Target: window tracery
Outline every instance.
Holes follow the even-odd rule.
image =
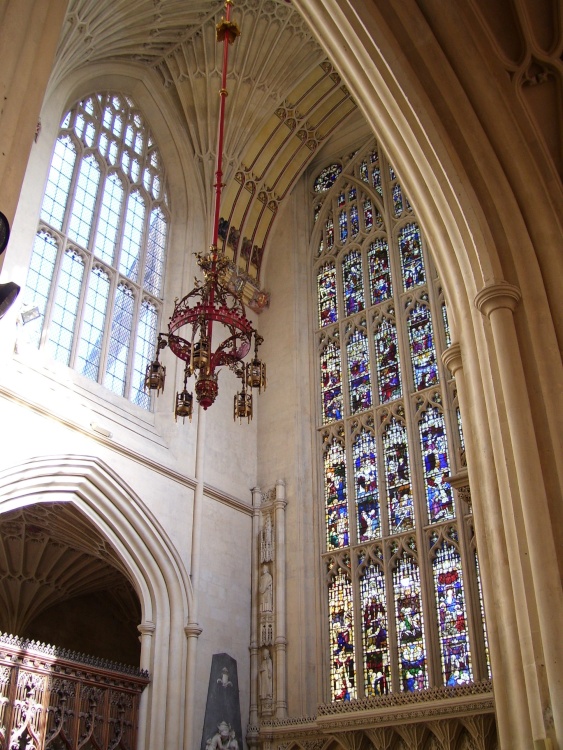
[[[461,685],[490,676],[476,549],[470,529],[470,509],[460,493],[456,494],[448,480],[462,467],[463,437],[454,381],[443,368],[439,355],[451,341],[444,294],[412,207],[402,185],[383,152],[376,147],[355,155],[345,166],[335,162],[322,171],[314,184],[312,246],[317,303],[322,425],[321,429],[326,548],[322,558],[327,580],[328,643],[330,656],[330,699],[336,701],[383,696],[390,692],[411,692],[444,686]]]
[[[54,151],[40,214],[40,220],[29,268],[23,303],[38,308],[40,315],[26,332],[32,344],[47,351],[53,358],[145,408],[150,408],[150,396],[143,391],[144,372],[154,350],[161,307],[169,217],[163,166],[153,137],[132,99],[115,93],[97,93],[78,102],[64,116]]]

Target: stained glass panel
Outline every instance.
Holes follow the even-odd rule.
[[[319,325],[322,327],[338,321],[336,278],[336,269],[334,263],[327,263],[318,270],[317,277],[318,304],[319,320]]]
[[[373,214],[372,203],[369,198],[364,200],[363,206],[364,216],[364,226],[366,231],[372,230],[373,224]]]
[[[422,250],[420,231],[417,224],[413,223],[408,223],[401,231],[399,235],[399,245],[404,291],[408,290],[416,286],[424,284],[426,279]]]
[[[375,347],[376,365],[379,399],[382,404],[401,397],[402,391],[398,347],[397,332],[395,322],[384,318],[375,331]]]
[[[393,572],[393,584],[397,625],[397,630],[399,654],[399,666],[402,691],[411,692],[427,688],[428,682],[424,636],[424,626],[421,594],[420,571],[417,563],[412,556],[403,553],[398,562]]]
[[[342,171],[342,167],[338,164],[335,163],[322,170],[315,180],[313,188],[315,192],[322,192],[328,190],[334,183]]]
[[[369,181],[368,170],[367,162],[364,160],[360,163],[359,171],[360,175],[360,177],[363,181],[367,183]]]
[[[353,602],[351,582],[343,571],[339,571],[334,577],[329,586],[329,615],[330,645],[332,657],[331,666],[332,700],[350,700],[356,697],[354,646],[353,615]]]
[[[403,200],[401,187],[398,183],[393,186],[392,196],[394,213],[397,218],[401,215],[403,211]]]
[[[372,403],[369,348],[367,334],[363,331],[356,329],[347,342],[348,383],[349,387],[351,413],[355,414],[369,408]]]
[[[418,391],[437,384],[438,380],[438,373],[430,308],[425,305],[417,303],[412,310],[408,319],[408,331],[411,350],[411,356],[415,389]]]
[[[369,430],[363,429],[354,440],[352,448],[356,497],[357,524],[359,541],[363,542],[377,538],[381,536],[381,523],[377,476],[377,461],[376,456],[377,452],[375,436]]]
[[[348,238],[348,221],[347,212],[343,209],[339,214],[340,243],[345,244]]]
[[[388,299],[392,296],[392,286],[388,247],[387,241],[382,238],[378,238],[370,244],[368,254],[369,280],[370,284],[371,304],[378,304]]]
[[[359,251],[353,251],[345,256],[342,265],[343,282],[345,309],[345,315],[348,316],[361,311],[365,309],[365,303],[363,285],[362,259]]]
[[[391,685],[391,674],[388,632],[387,602],[386,598],[384,569],[381,551],[377,550],[380,563],[373,562],[367,565],[360,579],[360,597],[362,613],[362,622],[365,693],[367,697],[385,695],[389,692]]]
[[[447,440],[443,416],[437,407],[431,407],[425,411],[419,422],[420,437],[429,521],[434,523],[451,519],[455,516],[452,489],[446,479],[450,475]]]
[[[359,218],[357,206],[355,204],[350,207],[350,228],[351,236],[354,237],[359,233]]]
[[[451,337],[446,305],[443,301],[441,305],[442,319],[444,327],[446,345],[448,348],[451,344]]]
[[[326,245],[328,250],[332,249],[334,245],[334,224],[332,216],[329,216],[325,224],[325,229]]]
[[[468,633],[461,558],[454,545],[444,543],[437,551],[433,563],[434,584],[435,586],[443,680],[445,685],[454,686],[471,682],[472,676]]]
[[[490,661],[487,628],[485,616],[483,595],[478,554],[476,550],[474,550],[474,556],[476,576],[478,587],[480,610],[483,632],[484,644],[488,678],[491,679],[492,675]]]
[[[327,550],[345,547],[349,545],[349,522],[346,483],[346,461],[344,448],[339,442],[333,442],[325,452],[324,463],[326,523],[327,533]]]
[[[341,369],[340,346],[332,340],[324,349],[321,354],[321,387],[323,406],[323,424],[342,419],[343,405],[343,401],[341,377]]]
[[[393,418],[383,433],[384,460],[388,505],[388,510],[390,533],[394,534],[414,528],[414,515],[413,500],[410,473],[410,465],[406,427]]]

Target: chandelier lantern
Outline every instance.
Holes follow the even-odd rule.
[[[213,235],[209,251],[205,253],[196,253],[197,262],[203,274],[203,281],[196,280],[195,287],[176,303],[168,325],[168,331],[158,334],[155,359],[147,365],[144,382],[145,390],[156,391],[157,396],[164,388],[166,369],[160,362],[160,351],[168,346],[177,358],[185,362],[183,388],[176,396],[175,417],[192,418],[193,396],[187,389],[188,378],[195,377],[195,398],[205,410],[213,404],[218,394],[218,376],[220,368],[228,367],[242,380],[242,389],[234,396],[234,419],[252,419],[252,388],[259,392],[266,387],[266,366],[258,357],[258,349],[263,340],[246,316],[245,308],[240,296],[232,293],[222,282],[229,267],[229,261],[218,249],[221,192],[223,187],[222,172],[228,56],[229,47],[241,33],[237,24],[231,20],[232,0],[225,0],[226,15],[216,26],[217,41],[223,44],[223,59],[217,149],[217,168],[215,174],[214,194]],[[254,342],[254,358],[248,363],[243,362]]]

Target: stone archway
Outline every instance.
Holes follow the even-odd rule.
[[[23,465],[10,468],[0,474],[0,515],[26,508],[69,504],[85,518],[112,551],[114,561],[126,574],[136,592],[141,605],[142,620],[138,627],[141,634],[140,668],[150,671],[151,683],[143,695],[140,714],[138,747],[142,749],[160,746],[177,749],[183,747],[183,703],[185,695],[187,648],[184,628],[187,624],[192,593],[189,579],[181,561],[157,520],[141,501],[109,467],[97,458],[65,455],[36,458]]]

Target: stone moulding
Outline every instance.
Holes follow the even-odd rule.
[[[265,722],[253,729],[261,740],[274,740],[278,742],[288,739],[296,740],[325,735],[338,736],[339,732],[350,730],[368,730],[375,727],[392,727],[398,724],[424,723],[437,720],[458,719],[479,715],[493,715],[495,710],[492,681],[488,680],[464,686],[435,688],[414,693],[403,693],[374,698],[367,698],[344,702],[319,704],[317,717],[290,718]]]

